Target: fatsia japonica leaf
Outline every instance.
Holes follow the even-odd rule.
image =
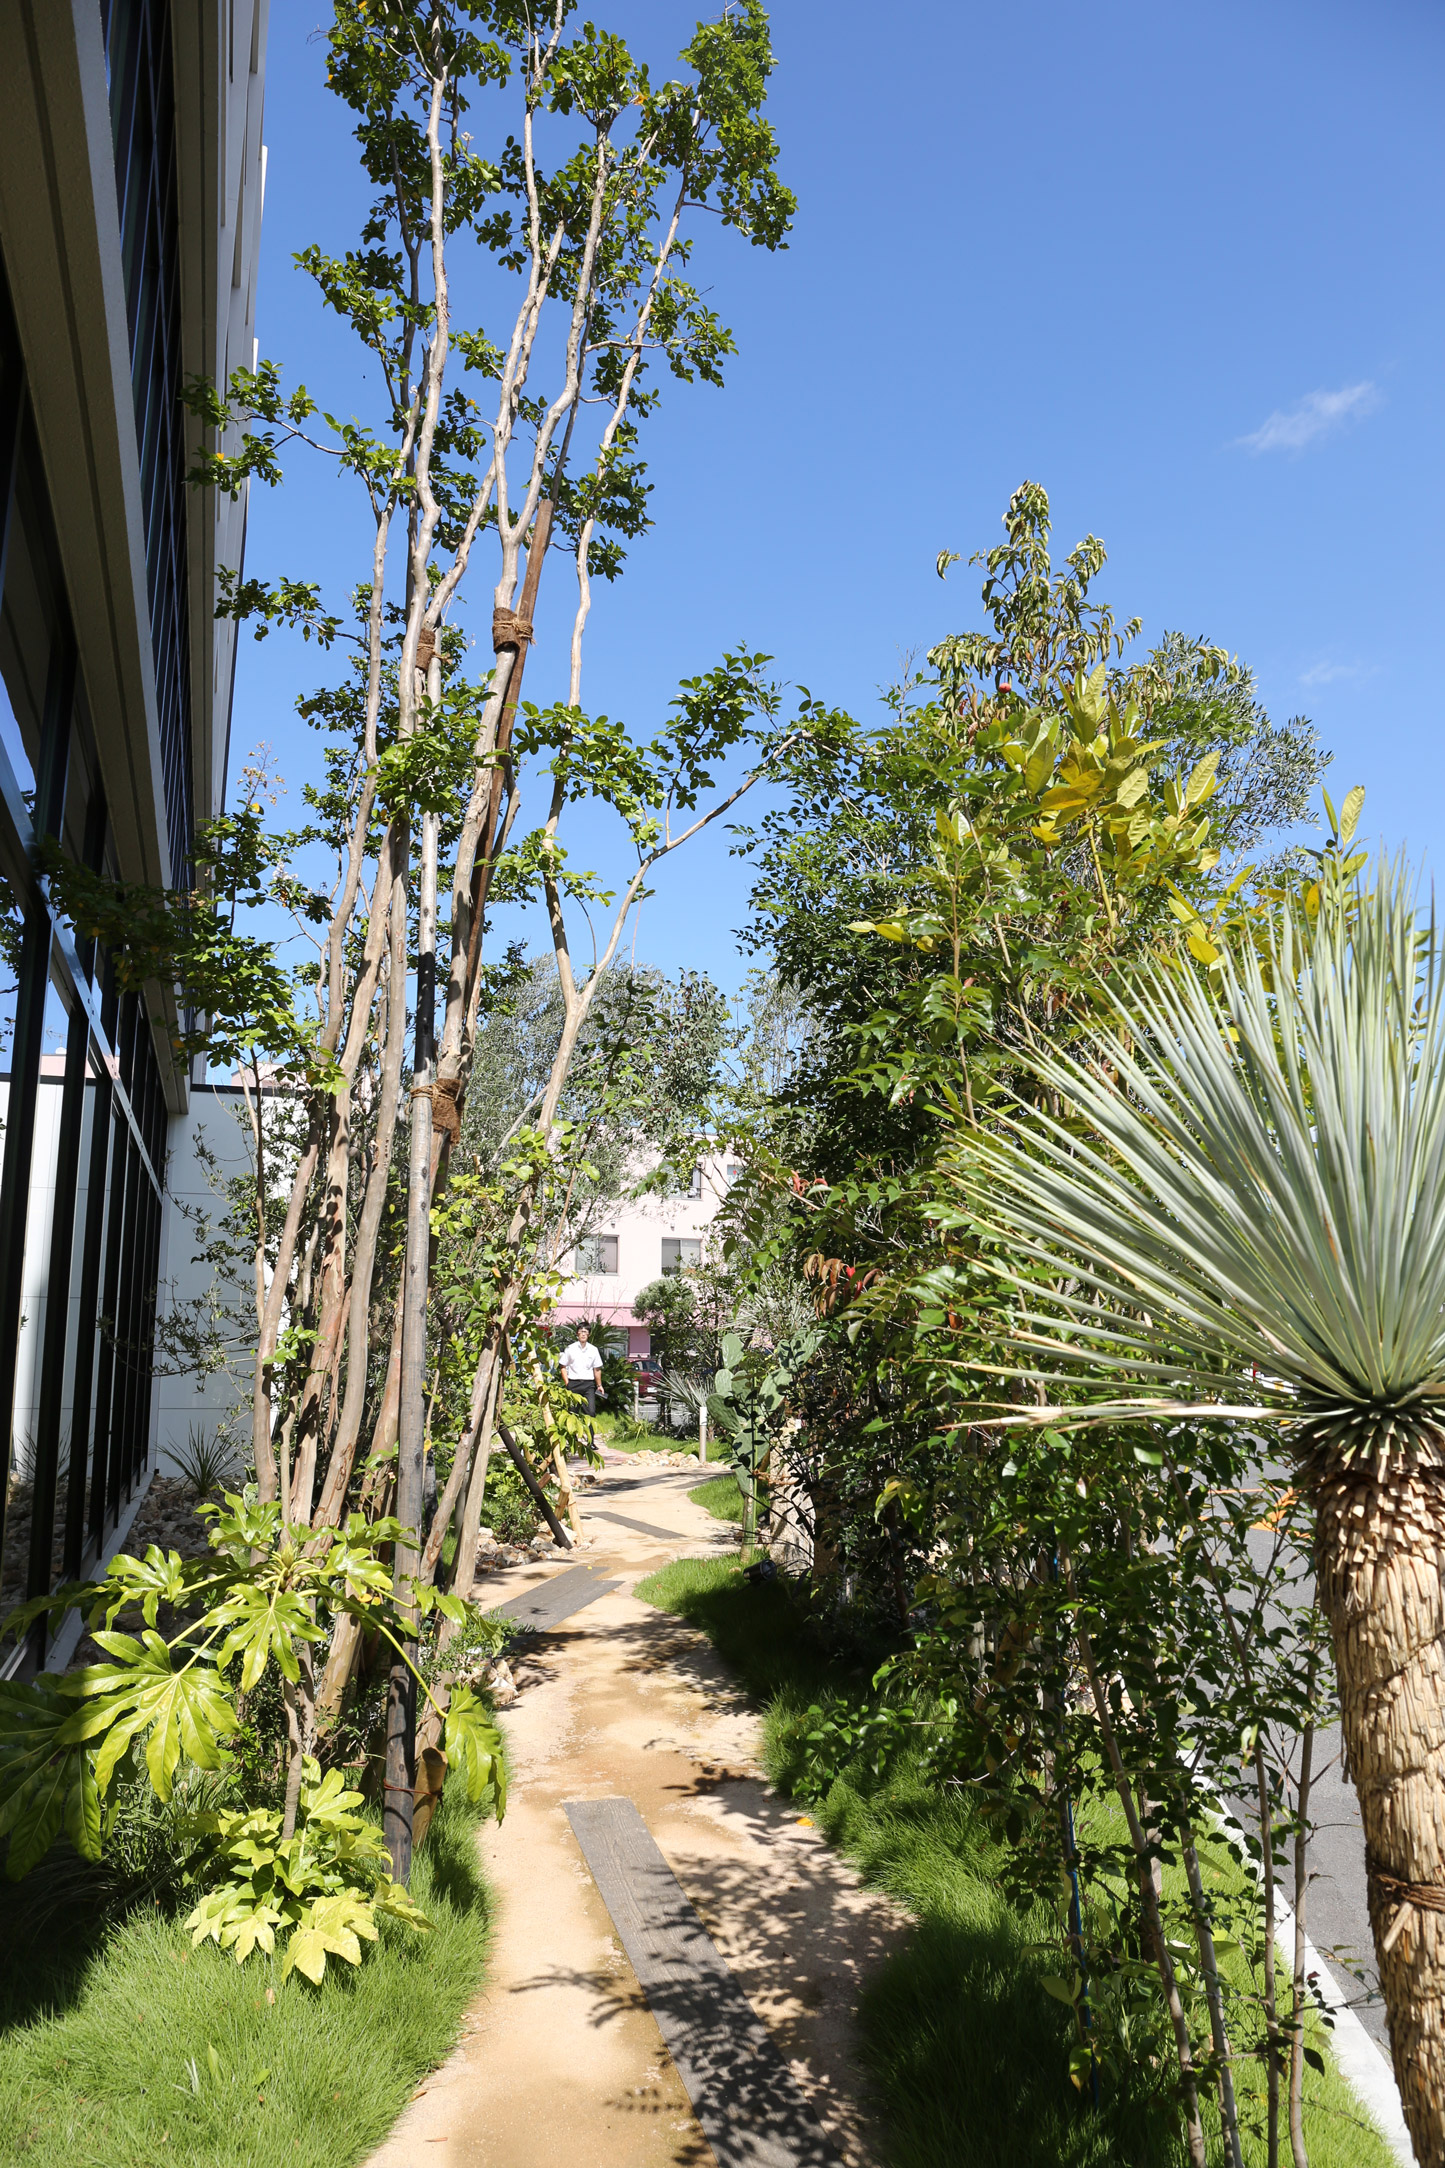
[[[383,1544],[394,1544],[402,1533],[401,1524],[391,1517],[368,1525],[358,1514],[352,1514],[345,1531],[322,1531],[331,1538],[318,1555],[316,1580],[324,1584],[330,1600],[340,1608],[372,1607],[387,1600],[392,1592],[392,1569],[376,1555]]]
[[[468,1798],[479,1801],[490,1783],[495,1789],[498,1821],[505,1815],[507,1781],[501,1736],[485,1706],[469,1688],[459,1685],[452,1687],[446,1714],[444,1750],[449,1765],[465,1778]]]
[[[15,1882],[37,1863],[62,1829],[82,1858],[99,1859],[101,1847],[100,1798],[89,1749],[66,1735],[73,1708],[53,1677],[43,1674],[31,1683],[0,1682],[0,1835],[9,1835],[6,1875]]]
[[[18,1642],[37,1619],[52,1614],[59,1614],[71,1608],[87,1609],[104,1592],[102,1587],[92,1582],[69,1582],[53,1592],[34,1597],[23,1604],[15,1607],[0,1620],[0,1639],[12,1636]]]
[[[193,1948],[208,1940],[214,1940],[221,1949],[231,1949],[239,1965],[258,1947],[270,1955],[275,1948],[275,1928],[283,1923],[286,1915],[276,1905],[233,1883],[207,1893],[183,1924],[191,1931]]]
[[[378,1914],[396,1918],[419,1932],[433,1932],[433,1922],[415,1903],[404,1885],[392,1880],[383,1880],[376,1885],[371,1898],[374,1911]]]
[[[150,1545],[142,1560],[123,1553],[113,1560],[98,1594],[109,1625],[122,1607],[139,1602],[146,1627],[155,1628],[161,1603],[179,1609],[198,1586],[215,1578],[215,1565],[207,1560],[183,1561],[178,1551],[163,1552],[157,1545]]]
[[[318,1985],[323,1978],[328,1955],[336,1955],[355,1966],[361,1962],[361,1939],[372,1941],[379,1939],[373,1907],[368,1899],[348,1890],[318,1898],[303,1910],[302,1916],[288,1941],[282,1965],[283,1980],[295,1968]]]
[[[320,1641],[325,1636],[303,1594],[268,1581],[240,1583],[210,1615],[210,1623],[230,1628],[216,1658],[222,1671],[238,1653],[243,1656],[239,1690],[249,1692],[259,1683],[269,1659],[274,1659],[283,1677],[294,1684],[300,1677],[297,1643]]]
[[[302,1806],[307,1829],[323,1824],[333,1830],[361,1828],[363,1822],[359,1811],[364,1805],[362,1792],[347,1789],[341,1770],[333,1768],[321,1776],[318,1764],[308,1756],[305,1765],[306,1775],[312,1780],[302,1792]]]
[[[121,1632],[101,1631],[93,1637],[114,1661],[85,1667],[66,1676],[59,1691],[80,1704],[56,1734],[58,1743],[68,1745],[99,1741],[94,1775],[100,1793],[104,1795],[116,1766],[134,1739],[144,1736],[147,1767],[157,1796],[167,1801],[182,1751],[199,1768],[220,1769],[230,1761],[222,1742],[238,1728],[233,1699],[215,1668],[185,1651],[171,1649],[155,1631],[148,1629],[141,1640]]]
[[[209,1540],[213,1549],[243,1565],[248,1565],[252,1554],[272,1547],[280,1521],[280,1504],[274,1500],[261,1501],[251,1488],[246,1494],[224,1493],[224,1505],[206,1504],[198,1508],[201,1515],[212,1520]]]
[[[211,1939],[242,1963],[258,1948],[274,1954],[278,1933],[290,1935],[283,1961],[283,1978],[292,1968],[319,1982],[330,1955],[358,1964],[363,1940],[376,1940],[375,1916],[381,1911],[422,1931],[432,1925],[389,1875],[390,1860],[379,1827],[364,1813],[361,1793],[347,1789],[339,1769],[322,1773],[314,1757],[305,1758],[296,1832],[286,1839],[279,1810],[263,1807],[199,1816],[192,1826],[196,1833],[216,1839],[210,1870],[221,1878],[186,1920],[194,1946]]]

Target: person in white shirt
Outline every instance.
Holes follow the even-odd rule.
[[[561,1365],[568,1387],[575,1396],[584,1401],[590,1414],[595,1414],[597,1401],[607,1399],[601,1384],[603,1361],[601,1353],[590,1341],[590,1332],[586,1323],[578,1326],[576,1338],[561,1352]]]

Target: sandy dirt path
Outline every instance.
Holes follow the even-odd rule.
[[[612,1467],[580,1501],[588,1539],[585,1563],[623,1583],[543,1639],[516,1666],[520,1699],[504,1719],[514,1772],[506,1822],[486,1825],[479,1840],[499,1911],[487,1986],[468,2015],[459,2049],[419,2092],[368,2168],[711,2168],[712,2155],[561,1808],[566,1799],[629,1796],[846,2162],[874,2161],[856,2059],[853,2014],[861,1988],[905,1931],[902,1916],[858,1881],[791,1805],[770,1793],[756,1761],[757,1721],[700,1634],[632,1597],[633,1585],[672,1557],[729,1549],[731,1533],[685,1497],[699,1472]],[[515,1567],[489,1577],[484,1594],[498,1602],[564,1566]]]

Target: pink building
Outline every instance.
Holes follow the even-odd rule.
[[[630,1356],[650,1353],[650,1333],[632,1315],[636,1293],[659,1277],[702,1262],[710,1230],[727,1190],[739,1171],[736,1160],[721,1152],[706,1156],[694,1170],[688,1190],[667,1197],[651,1196],[615,1204],[596,1218],[593,1231],[580,1240],[567,1261],[574,1275],[564,1286],[553,1315],[560,1321],[600,1317],[626,1336]]]

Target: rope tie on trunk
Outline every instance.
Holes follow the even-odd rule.
[[[1367,1857],[1367,1873],[1376,1883],[1386,1897],[1398,1907],[1383,1942],[1383,1953],[1392,1950],[1408,1919],[1410,1907],[1445,1914],[1445,1886],[1407,1882],[1383,1869],[1371,1858]]]
[[[461,1120],[457,1102],[459,1087],[459,1079],[438,1078],[433,1088],[433,1130],[445,1133],[453,1145],[458,1141],[461,1129]]]
[[[498,606],[494,608],[492,631],[494,652],[499,653],[509,647],[519,650],[534,639],[532,620],[508,608]]]

